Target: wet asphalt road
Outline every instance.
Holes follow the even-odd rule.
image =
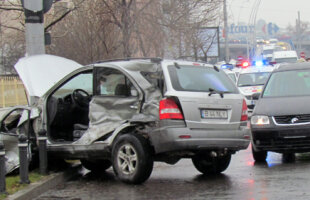
[[[116,200],[127,199],[141,200],[148,199],[158,199],[162,200],[171,199],[227,199],[256,200],[287,199],[291,200],[300,199],[310,199],[310,155],[297,155],[295,163],[288,163],[282,162],[282,154],[268,153],[267,163],[263,164],[255,164],[252,158],[250,147],[245,151],[241,151],[233,155],[231,163],[229,167],[223,174],[216,176],[203,176],[192,165],[191,160],[187,159],[182,160],[175,165],[170,165],[162,163],[156,163],[152,174],[149,180],[141,185],[127,185],[116,180],[111,168],[105,173],[99,174],[95,174],[82,169],[80,175],[68,182],[63,186],[48,191],[37,198],[38,199],[48,200],[63,199],[67,200],[110,199]]]

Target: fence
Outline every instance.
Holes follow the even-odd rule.
[[[27,99],[25,91],[23,84],[19,78],[18,76],[13,76],[10,75],[6,76],[0,76],[0,107],[7,107],[19,105],[27,105]]]

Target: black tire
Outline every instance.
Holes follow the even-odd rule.
[[[252,154],[253,158],[255,161],[256,162],[266,162],[267,155],[267,151],[255,151],[252,145]]]
[[[296,158],[294,153],[283,153],[282,157],[282,161],[286,163],[288,163],[295,162]]]
[[[192,161],[196,169],[201,173],[209,175],[218,174],[226,170],[228,167],[230,163],[231,158],[231,154],[223,155],[225,156],[216,157],[212,157],[206,153],[204,154],[199,154],[195,155],[192,159]]]
[[[104,171],[111,167],[112,165],[111,161],[107,160],[92,160],[82,159],[80,160],[83,166],[87,169],[93,171]]]
[[[153,169],[153,159],[150,146],[147,141],[143,136],[136,134],[125,134],[117,138],[115,144],[113,145],[112,156],[112,162],[114,171],[117,177],[122,181],[127,183],[138,184],[143,182],[147,180],[151,174]],[[123,165],[123,167],[120,166]]]

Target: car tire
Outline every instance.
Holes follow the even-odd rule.
[[[122,181],[127,183],[138,184],[143,182],[147,180],[151,174],[153,169],[153,158],[151,149],[149,144],[147,140],[142,136],[138,134],[128,134],[122,135],[117,138],[112,150],[112,157],[113,163],[112,161],[114,171],[117,177]]]
[[[204,174],[218,174],[226,170],[228,167],[230,163],[231,159],[231,154],[223,155],[225,156],[215,157],[211,157],[210,155],[206,154],[196,154],[192,159],[192,161],[196,169],[200,172]]]
[[[112,164],[111,161],[107,160],[92,160],[82,159],[80,160],[83,166],[87,169],[93,171],[104,171],[111,167]]]
[[[252,154],[253,158],[255,161],[256,162],[266,162],[267,155],[267,151],[258,151],[254,150],[253,145],[252,148]]]

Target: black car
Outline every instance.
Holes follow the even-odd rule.
[[[252,146],[253,157],[255,161],[265,161],[267,156],[268,151],[283,153],[283,159],[294,158],[294,153],[301,152],[310,152],[310,69],[310,63],[295,63],[280,66],[272,72],[264,88],[256,105],[251,118]]]

